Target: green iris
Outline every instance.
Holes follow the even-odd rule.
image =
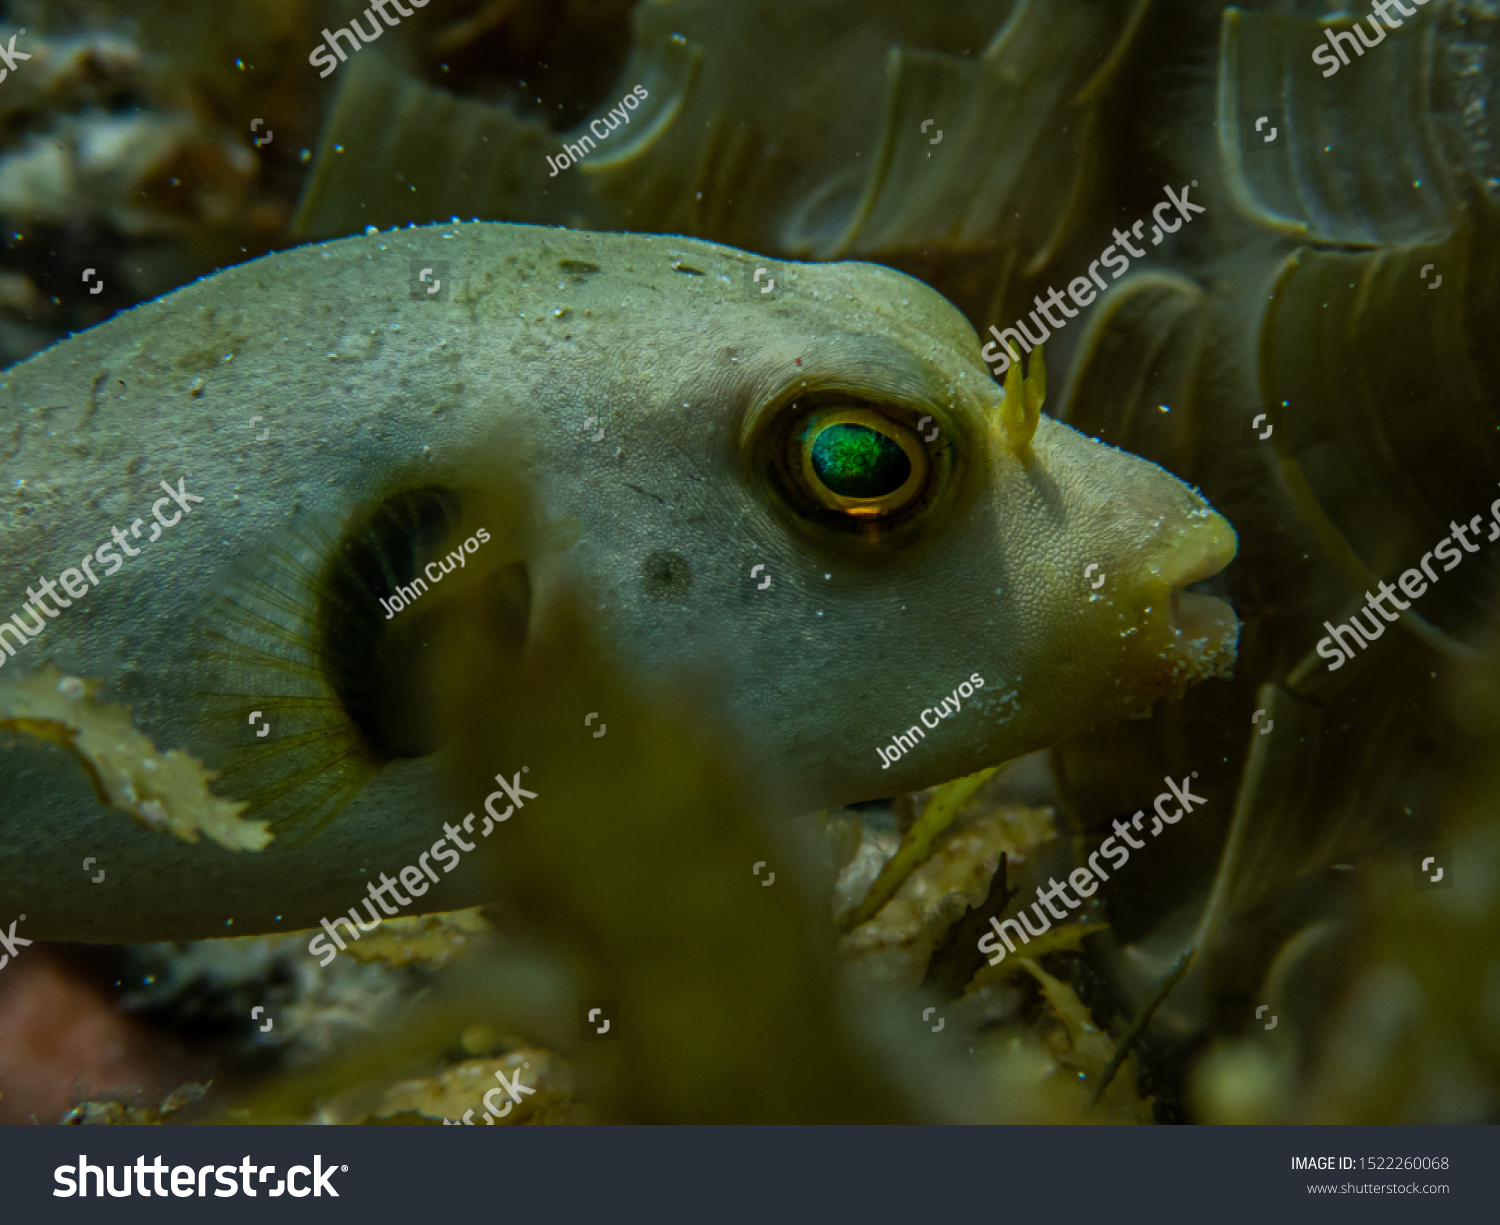
[[[827,427],[818,434],[811,448],[810,461],[815,474],[832,493],[849,498],[876,498],[886,496],[901,488],[909,478],[912,470],[910,459],[896,441],[874,429],[854,423],[839,423]]]

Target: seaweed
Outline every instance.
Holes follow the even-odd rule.
[[[164,830],[188,842],[197,842],[202,834],[229,850],[263,850],[273,838],[265,822],[244,821],[239,815],[248,804],[214,796],[208,788],[215,776],[182,750],[161,751],[132,724],[128,709],[96,699],[104,682],[65,676],[53,665],[46,664],[19,680],[0,685],[0,728],[55,743],[74,753],[88,775],[101,802],[130,813],[147,829]]]

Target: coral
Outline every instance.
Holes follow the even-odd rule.
[[[160,1124],[177,1121],[168,1117],[204,1097],[212,1085],[188,1083],[175,1090],[157,1106],[141,1106],[132,1101],[118,1100],[113,1094],[81,1103],[60,1121],[64,1124],[77,1125]]]
[[[932,953],[954,923],[969,909],[978,906],[988,895],[1002,855],[1020,856],[1053,837],[1050,812],[1007,804],[957,822],[926,840],[934,844],[884,904],[869,918],[853,926],[840,942],[840,958],[858,969],[861,979],[877,979],[894,988],[913,989],[922,984]],[[940,804],[938,820],[953,808],[951,784],[939,789],[927,811]],[[928,821],[925,812],[918,828]]]
[[[572,1096],[571,1071],[555,1054],[525,1047],[497,1059],[465,1060],[430,1077],[400,1081],[387,1089],[380,1104],[371,1113],[375,1119],[410,1113],[451,1122],[486,1123],[486,1106],[496,1122],[508,1124],[563,1122]],[[496,1073],[504,1073],[509,1082],[533,1089],[532,1095],[523,1095],[517,1104],[497,1084]],[[327,1118],[323,1121],[356,1121],[360,1120]]]
[[[348,953],[358,961],[365,962],[380,960],[394,968],[415,962],[436,966],[441,966],[463,955],[473,941],[484,939],[492,930],[478,907],[465,910],[384,920],[376,932],[349,946]]]

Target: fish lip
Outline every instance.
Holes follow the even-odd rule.
[[[1226,601],[1206,593],[1190,592],[1179,587],[1172,591],[1170,603],[1170,626],[1177,634],[1191,642],[1221,642],[1228,634],[1238,630],[1238,619],[1233,609]]]
[[[1190,585],[1214,577],[1227,567],[1237,553],[1237,539],[1232,528],[1224,518],[1211,510],[1205,509],[1193,512],[1192,518],[1202,521],[1186,530],[1179,531],[1152,569],[1155,577],[1175,594]]]
[[[1192,585],[1218,576],[1237,554],[1237,537],[1226,520],[1208,508],[1193,511],[1192,519],[1199,520],[1189,529],[1178,532],[1155,565],[1151,566],[1154,580],[1169,592],[1167,623],[1179,652],[1197,675],[1221,672],[1233,660],[1238,637],[1239,621],[1230,604],[1214,595],[1187,590]]]

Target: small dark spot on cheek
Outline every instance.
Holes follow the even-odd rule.
[[[683,598],[692,587],[693,577],[691,568],[685,558],[675,551],[658,551],[647,556],[642,566],[642,588],[649,599],[657,601]]]

